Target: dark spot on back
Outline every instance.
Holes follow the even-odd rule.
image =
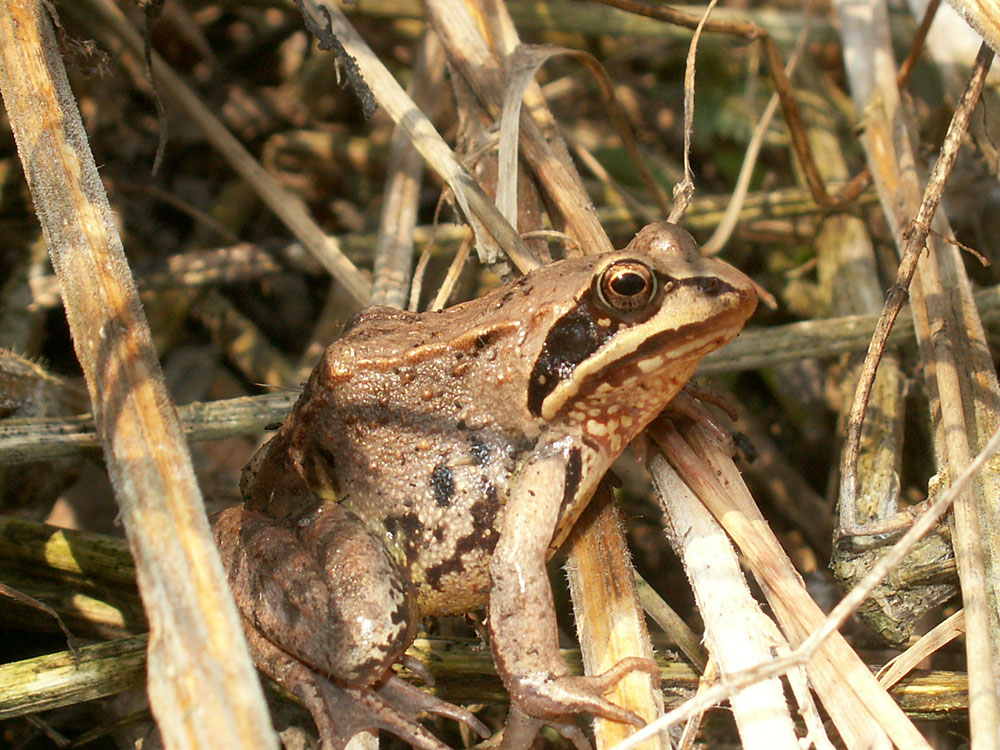
[[[453,472],[447,465],[441,463],[435,466],[431,474],[430,481],[433,490],[435,503],[441,507],[449,507],[454,494],[455,488]]]
[[[499,531],[497,527],[497,515],[499,511],[498,493],[494,484],[484,478],[482,484],[483,496],[472,505],[469,510],[473,523],[473,530],[456,542],[454,552],[450,557],[439,564],[428,568],[425,573],[427,583],[434,588],[438,588],[444,576],[459,573],[465,570],[465,562],[471,553],[482,552],[491,556],[499,539]]]
[[[470,437],[470,451],[476,464],[481,466],[485,463],[489,456],[490,450],[489,446],[473,433]]]

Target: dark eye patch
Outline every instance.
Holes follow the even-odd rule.
[[[543,402],[561,382],[571,377],[577,366],[597,351],[623,328],[644,323],[656,314],[664,297],[683,287],[694,287],[701,292],[715,295],[730,289],[729,285],[711,276],[697,276],[679,280],[658,272],[652,272],[655,276],[656,297],[634,309],[614,309],[605,302],[606,294],[601,291],[600,285],[607,277],[601,274],[580,298],[577,305],[553,324],[531,373],[528,388],[528,408],[532,415],[540,417]],[[642,293],[651,282],[641,274],[625,270],[608,279],[608,288],[625,297]],[[655,348],[659,341],[659,335],[653,335],[644,348]],[[624,291],[616,288],[617,283],[625,286]],[[597,324],[604,319],[605,325]]]
[[[551,329],[531,373],[528,389],[528,405],[532,415],[539,416],[544,399],[563,380],[570,377],[576,366],[594,352],[614,334],[613,327],[601,328],[595,324],[595,314],[584,305],[580,305],[562,317]]]

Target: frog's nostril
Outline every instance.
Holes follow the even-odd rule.
[[[702,279],[700,286],[703,292],[709,294],[716,295],[722,292],[724,286],[718,278],[709,276]]]

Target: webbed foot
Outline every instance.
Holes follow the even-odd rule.
[[[610,690],[631,671],[644,671],[651,674],[658,674],[656,663],[648,659],[631,657],[621,660],[602,674],[587,676],[545,676],[538,678],[529,676],[507,681],[513,698],[500,750],[518,750],[529,746],[542,725],[551,726],[568,739],[580,750],[590,750],[590,743],[573,720],[573,715],[583,712],[640,727],[646,722],[636,714],[605,699],[602,695]]]

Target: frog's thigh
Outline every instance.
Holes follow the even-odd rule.
[[[351,685],[364,686],[376,682],[409,645],[417,621],[415,601],[398,569],[389,559],[380,540],[369,534],[354,515],[335,504],[325,506],[311,522],[294,533],[264,514],[235,507],[224,512],[215,523],[215,535],[236,601],[246,620],[272,642],[318,671]]]

